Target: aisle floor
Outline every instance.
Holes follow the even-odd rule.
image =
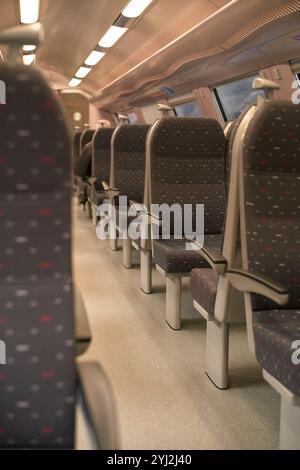
[[[230,357],[230,390],[220,391],[214,387],[205,374],[205,338],[206,324],[193,309],[191,295],[186,287],[183,298],[183,330],[176,332],[171,330],[165,322],[165,283],[161,275],[154,271],[154,294],[145,296],[139,288],[139,273],[137,256],[132,270],[122,268],[122,251],[111,252],[108,241],[99,241],[96,237],[96,231],[86,214],[76,206],[74,221],[74,257],[75,279],[85,301],[93,337],[92,346],[80,360],[90,359],[100,361],[106,370],[113,385],[118,406],[122,449],[272,449],[278,446],[279,412],[279,397],[264,380],[255,359],[248,349],[245,325],[237,325],[231,328]],[[87,440],[85,432],[80,422],[77,448],[87,448]]]

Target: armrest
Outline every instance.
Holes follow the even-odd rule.
[[[97,179],[97,177],[89,177],[88,179],[88,183],[92,186],[96,183]]]
[[[224,257],[219,251],[205,245],[200,249],[199,253],[208,263],[217,274],[223,274],[225,271],[227,267],[227,261]]]
[[[119,196],[120,192],[118,189],[110,187],[104,180],[102,183],[103,188],[106,193],[107,197],[110,199],[112,199],[118,196]]]
[[[137,213],[141,213],[149,215],[147,209],[145,205],[132,200],[129,201],[130,207],[133,207]]]
[[[97,449],[102,450],[117,450],[119,447],[119,432],[116,407],[112,387],[110,382],[104,370],[98,363],[92,362],[77,363],[77,367],[80,391],[82,399],[83,409],[87,422],[92,432]]]
[[[79,356],[85,353],[89,347],[91,342],[91,332],[86,310],[82,297],[79,290],[75,286],[74,291],[74,298],[75,320],[75,327],[76,349],[76,356]]]
[[[196,241],[190,243],[192,244],[192,245],[197,252],[198,250],[198,254],[205,259],[212,269],[218,274],[222,274],[226,271],[227,265],[227,261],[222,254],[217,250],[213,248],[206,245],[202,245]]]
[[[289,296],[287,288],[278,282],[259,274],[251,273],[247,271],[237,270],[227,270],[226,277],[229,280],[233,287],[240,291],[244,292],[255,293],[263,296],[275,302],[280,305],[284,305],[288,302]]]

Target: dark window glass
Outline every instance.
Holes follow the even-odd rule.
[[[198,105],[196,101],[193,101],[177,106],[174,108],[177,116],[180,117],[203,117],[199,109]]]
[[[234,120],[238,118],[240,114],[247,105],[255,104],[257,99],[258,95],[264,96],[264,92],[261,90],[253,90],[252,87],[253,81],[259,76],[254,76],[244,79],[240,80],[217,87],[214,91],[215,91],[218,101],[218,102],[222,109],[221,110],[226,120]]]
[[[130,124],[136,124],[138,121],[138,117],[136,113],[134,112],[130,113],[126,116],[128,116],[128,120]]]

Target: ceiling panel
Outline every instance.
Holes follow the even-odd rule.
[[[126,4],[128,0],[53,0],[41,0],[46,5],[41,12],[41,21],[45,28],[46,40],[40,50],[38,59],[41,66],[57,71],[64,75],[69,81],[78,68],[98,42],[102,36],[118,16]]]

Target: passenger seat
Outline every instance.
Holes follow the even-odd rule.
[[[71,243],[71,139],[65,124],[66,120],[58,101],[43,77],[35,68],[15,63],[0,66],[0,75],[7,85],[7,106],[0,106],[1,144],[5,151],[5,157],[1,159],[0,174],[0,225],[1,235],[0,258],[0,338],[5,341],[7,354],[7,365],[0,369],[0,449],[70,449],[75,447],[75,408],[79,396],[87,427],[91,432],[94,447],[101,449],[114,449],[118,447],[118,433],[114,400],[111,385],[99,364],[91,362],[76,363],[75,322],[76,296],[73,281]],[[0,43],[8,44],[10,59],[14,60],[14,52],[27,43],[38,45],[42,26],[36,25],[16,28],[0,33]]]
[[[286,101],[267,101],[259,106],[249,121],[245,130],[239,169],[241,237],[243,264],[242,270],[228,270],[226,276],[234,287],[245,293],[245,299],[250,347],[255,352],[257,359],[263,370],[264,377],[281,396],[280,449],[300,449],[300,363],[292,357],[300,347],[300,196],[300,158],[299,145],[300,107]]]
[[[112,136],[115,130],[114,128],[103,128],[101,127],[95,132],[92,143],[93,146],[92,151],[92,167],[91,174],[92,174],[89,199],[91,204],[94,224],[95,226],[97,223],[97,208],[106,199],[106,194],[102,186],[102,181],[109,181],[110,175],[111,153],[111,144]]]
[[[193,208],[193,226],[195,226],[196,204],[205,204],[205,243],[216,250],[220,250],[226,203],[225,180],[225,138],[219,123],[213,119],[195,118],[163,118],[154,125],[149,134],[147,145],[149,154],[147,163],[150,173],[150,207],[154,204],[160,205],[166,204],[170,207],[177,203],[184,211],[184,205],[191,204]],[[164,240],[162,236],[157,240],[152,240],[154,261],[158,270],[166,279],[166,320],[170,327],[176,330],[181,329],[181,281],[182,277],[188,276],[195,267],[208,267],[208,265],[195,251],[186,249],[187,240],[183,232],[175,235],[175,228],[171,225],[170,240]]]

